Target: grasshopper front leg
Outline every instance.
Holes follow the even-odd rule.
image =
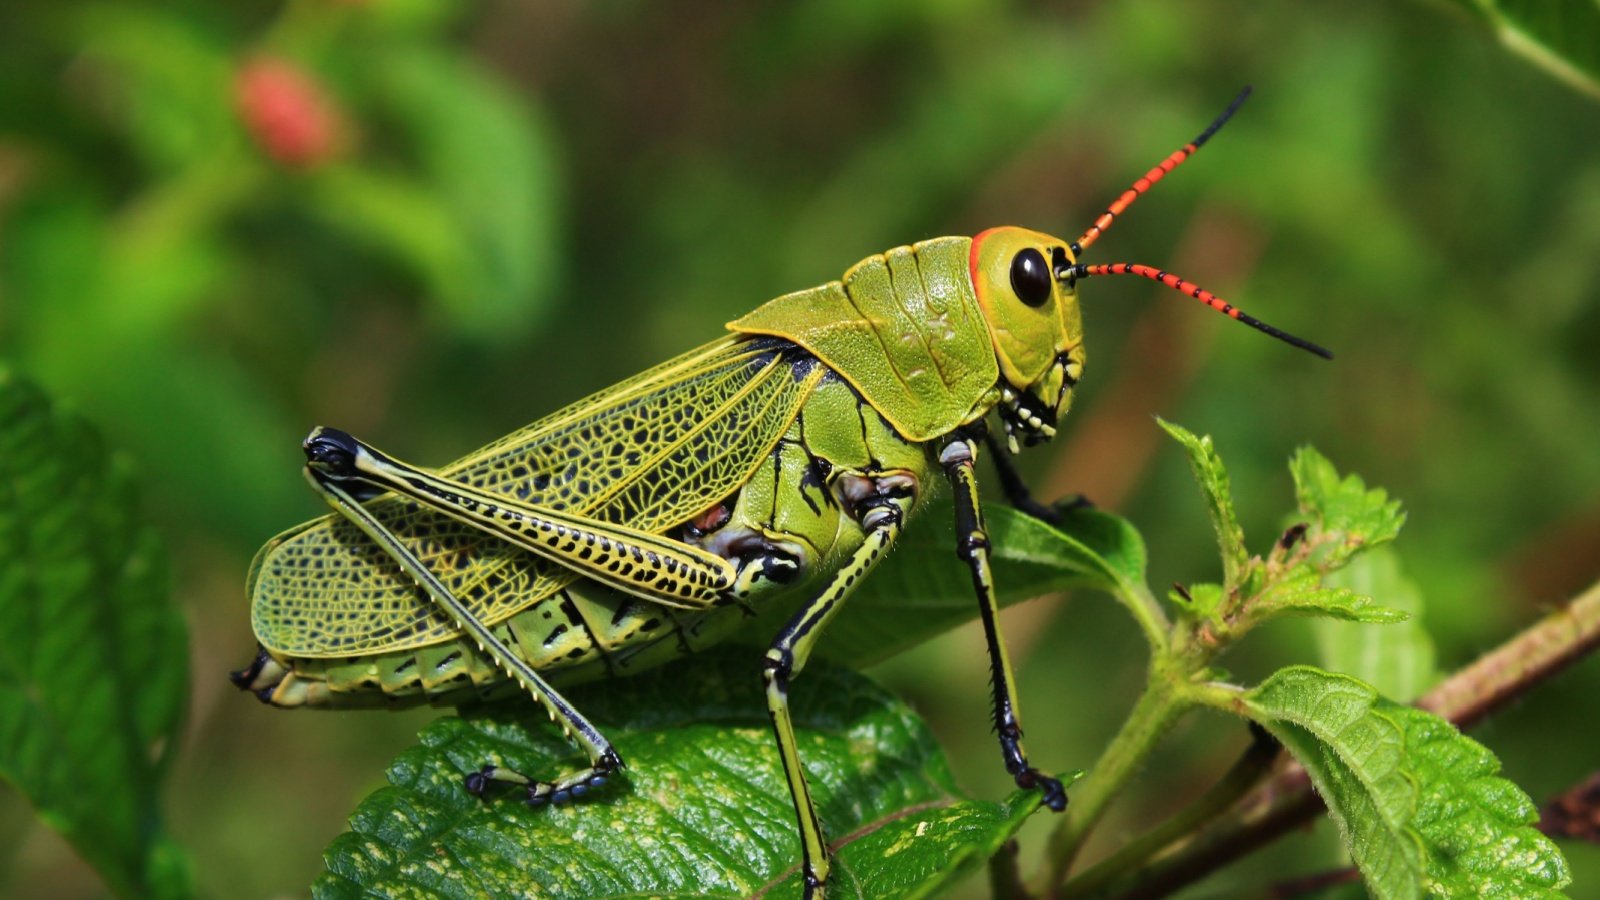
[[[570,800],[604,784],[609,775],[625,765],[608,740],[595,727],[539,676],[535,670],[503,644],[480,619],[473,615],[401,541],[320,468],[315,458],[306,468],[308,480],[336,511],[351,521],[400,566],[497,664],[518,681],[588,756],[589,766],[548,781],[540,781],[491,765],[467,777],[467,790],[481,795],[490,780],[507,781],[526,786],[529,805]]]
[[[942,448],[938,458],[954,490],[957,536],[957,556],[969,565],[984,627],[991,667],[994,721],[1007,771],[1012,774],[1019,787],[1040,789],[1044,805],[1057,812],[1065,810],[1067,799],[1061,782],[1040,772],[1029,764],[1021,743],[1022,735],[1012,669],[998,626],[998,605],[989,558],[989,541],[983,525],[975,469],[977,447],[973,437],[959,433]]]
[[[985,433],[984,442],[991,454],[990,458],[999,480],[1001,489],[1008,503],[1016,509],[1044,522],[1058,527],[1063,524],[1063,511],[1084,508],[1091,508],[1095,505],[1084,495],[1076,494],[1052,504],[1047,504],[1036,499],[1018,471],[1007,448],[997,440],[992,433]]]

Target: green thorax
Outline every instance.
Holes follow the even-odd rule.
[[[774,299],[726,326],[736,333],[782,337],[804,347],[843,377],[909,441],[929,441],[983,415],[992,406],[999,373],[994,347],[970,279],[970,237],[941,237],[867,257],[847,271],[843,279]]]

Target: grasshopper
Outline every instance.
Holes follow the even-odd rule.
[[[992,666],[993,718],[1006,770],[1056,812],[1068,803],[1061,783],[1031,765],[1023,747],[1014,679],[1000,631],[976,470],[981,448],[992,454],[1009,501],[1044,516],[1050,509],[1030,499],[1008,456],[1050,438],[1071,403],[1085,360],[1077,284],[1089,276],[1132,274],[1155,279],[1265,333],[1325,357],[1328,351],[1264,324],[1180,277],[1138,264],[1082,264],[1081,255],[1132,202],[1201,147],[1244,102],[1248,88],[1201,135],[1142,176],[1073,243],[1016,226],[932,239],[867,257],[834,282],[776,298],[727,326],[730,334],[585,399],[436,471],[408,465],[338,430],[318,427],[304,440],[306,478],[336,512],[274,537],[256,556],[247,581],[259,654],[233,681],[278,707],[449,705],[520,692],[533,696],[587,756],[587,766],[541,779],[489,764],[465,776],[465,789],[480,796],[494,782],[514,782],[532,805],[568,802],[602,786],[624,763],[606,737],[558,692],[559,685],[634,674],[724,639],[759,605],[784,604],[795,611],[762,660],[766,702],[797,816],[806,896],[820,896],[830,870],[825,840],[799,756],[789,710],[788,690],[831,620],[944,479],[954,491],[958,555],[969,567]],[[996,418],[1005,442],[986,426]]]

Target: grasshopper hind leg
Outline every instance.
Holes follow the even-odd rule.
[[[341,484],[322,475],[314,465],[306,468],[309,481],[336,511],[351,521],[402,567],[478,646],[516,681],[549,713],[566,735],[587,754],[590,765],[546,782],[491,763],[465,777],[467,791],[482,796],[492,782],[507,782],[526,786],[529,805],[567,802],[604,785],[611,775],[625,765],[609,741],[534,670],[527,662],[513,652],[477,617],[391,532],[342,488]],[[308,456],[315,462],[326,462],[325,456],[337,456],[343,449],[335,439],[323,442],[307,441]]]

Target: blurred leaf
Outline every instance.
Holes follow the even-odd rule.
[[[1283,614],[1317,615],[1354,623],[1389,624],[1406,622],[1410,613],[1378,603],[1372,596],[1344,587],[1327,584],[1319,573],[1307,568],[1274,586],[1252,604],[1252,611],[1263,618]],[[1379,632],[1362,628],[1359,639],[1365,640]]]
[[[798,896],[799,843],[793,811],[763,699],[759,654],[747,651],[701,655],[645,676],[576,689],[568,695],[615,743],[629,767],[601,790],[567,806],[530,808],[509,790],[481,801],[464,791],[463,776],[491,760],[529,774],[548,775],[582,763],[541,710],[502,708],[438,720],[390,766],[388,786],[367,797],[351,819],[352,831],[335,840],[324,855],[329,870],[312,888],[317,898],[393,895],[464,897],[542,893],[563,896],[747,896],[774,885],[774,896]],[[823,664],[809,669],[795,681],[790,697],[802,755],[823,823],[836,851],[830,897],[923,896],[980,865],[1005,842],[1039,805],[1036,792],[1019,792],[999,804],[962,797],[927,729],[904,704],[858,674]]]
[[[1354,624],[1326,621],[1315,623],[1321,663],[1328,669],[1355,677],[1375,687],[1383,696],[1404,702],[1412,701],[1431,685],[1435,678],[1434,645],[1420,618],[1425,605],[1417,585],[1402,574],[1398,555],[1389,548],[1381,548],[1364,554],[1325,580],[1327,585],[1371,605],[1367,609],[1388,613],[1395,618],[1358,619],[1354,621],[1382,621],[1396,623],[1382,629],[1363,628]]]
[[[1600,96],[1600,7],[1591,0],[1453,0],[1455,4],[1485,23],[1509,49],[1525,57],[1567,83],[1592,95]]]
[[[1239,587],[1241,574],[1248,564],[1249,554],[1244,545],[1244,536],[1234,511],[1227,472],[1209,436],[1198,437],[1182,427],[1158,418],[1157,423],[1183,446],[1188,454],[1191,469],[1206,502],[1207,510],[1216,533],[1223,564],[1225,592]]]
[[[1336,823],[1372,894],[1378,898],[1449,897],[1555,897],[1570,880],[1564,860],[1556,846],[1530,825],[1536,818],[1534,806],[1520,788],[1496,776],[1500,765],[1490,752],[1433,715],[1382,700],[1374,689],[1356,679],[1303,666],[1282,669],[1245,696],[1247,714],[1271,731],[1306,769]]]
[[[1306,543],[1317,550],[1314,560],[1322,572],[1337,570],[1361,550],[1394,540],[1405,519],[1398,501],[1390,501],[1382,488],[1368,490],[1360,477],[1352,474],[1342,479],[1329,461],[1314,449],[1305,447],[1297,451],[1290,463],[1301,511],[1313,519],[1305,537]]]
[[[462,265],[434,275],[442,311],[454,326],[479,339],[511,340],[520,335],[546,302],[559,273],[558,168],[550,139],[527,98],[517,98],[463,58],[421,45],[402,44],[377,57],[372,75],[379,87],[379,101],[406,131],[430,191],[435,193],[449,224],[447,234],[459,243]]]
[[[874,664],[977,617],[979,609],[968,567],[956,557],[952,505],[943,499],[918,515],[892,553],[851,597],[818,645],[817,655],[859,668]],[[1002,607],[1069,588],[1119,592],[1124,584],[1144,584],[1145,547],[1134,526],[1118,516],[1088,508],[1067,510],[1060,530],[1004,504],[988,504],[984,509],[996,587]],[[776,609],[759,616],[740,631],[740,640],[769,643],[794,610]]]
[[[406,175],[347,163],[336,163],[321,167],[306,175],[308,204],[325,220],[371,250],[388,256],[392,263],[422,279],[429,300],[440,303],[445,311],[470,305],[471,298],[465,293],[471,280],[472,251],[458,231],[454,214],[427,183]]]
[[[99,112],[113,119],[127,135],[129,147],[144,165],[167,175],[192,165],[204,165],[218,154],[239,145],[240,132],[232,109],[232,49],[216,34],[210,33],[194,19],[150,5],[100,3],[79,11],[78,29],[84,40],[81,50],[94,76],[95,99]]]
[[[42,819],[64,835],[118,893],[129,896],[177,896],[189,893],[187,861],[162,830],[157,794],[177,735],[188,688],[185,624],[168,598],[165,558],[153,532],[141,523],[131,477],[80,418],[56,412],[37,388],[0,369],[0,628],[9,638],[0,655],[0,772],[32,801]]]

